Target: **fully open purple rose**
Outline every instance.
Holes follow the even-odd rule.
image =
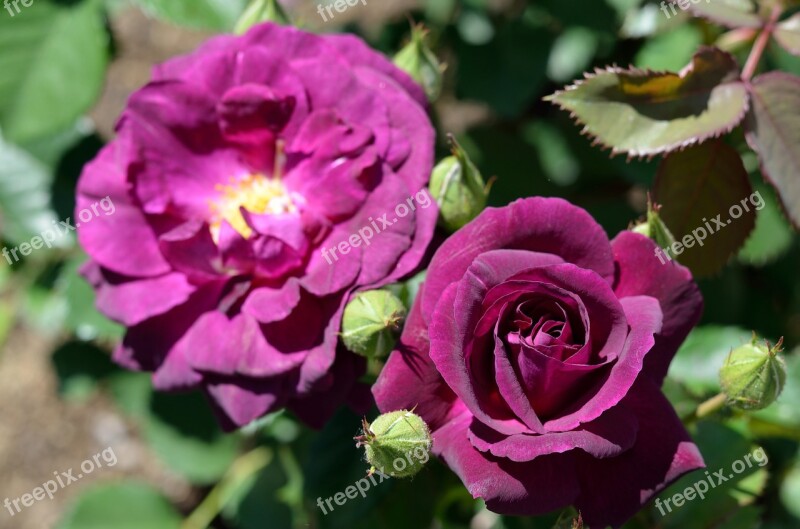
[[[648,499],[684,473],[703,466],[701,455],[659,388],[677,348],[701,316],[702,298],[687,269],[675,263],[660,264],[651,239],[626,231],[610,242],[601,227],[584,211],[560,199],[529,198],[499,209],[489,209],[445,242],[433,258],[425,283],[407,322],[399,348],[393,352],[373,390],[381,411],[413,408],[432,426],[435,452],[458,474],[474,497],[484,497],[489,508],[502,514],[533,515],[575,504],[591,527],[619,526],[632,516]]]
[[[353,36],[320,36],[266,23],[241,37],[225,36],[212,39],[196,52],[156,67],[152,82],[133,95],[117,127],[118,135],[85,170],[78,185],[77,209],[109,195],[117,208],[114,215],[79,226],[79,240],[91,258],[84,272],[96,289],[99,309],[129,328],[114,358],[128,368],[154,371],[154,386],[165,391],[201,387],[209,396],[226,427],[236,427],[286,405],[312,425],[319,425],[342,403],[359,395],[364,403],[370,393],[355,383],[364,369],[364,360],[342,350],[337,338],[343,307],[353,290],[372,288],[397,280],[417,268],[433,235],[437,208],[414,207],[401,218],[393,219],[396,205],[420,201],[432,167],[434,134],[426,114],[423,90],[384,58]],[[368,241],[352,237],[388,213],[390,223]]]

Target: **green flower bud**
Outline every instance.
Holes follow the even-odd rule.
[[[380,358],[386,356],[393,349],[395,342],[395,335],[399,329],[406,314],[406,309],[401,301],[391,293],[385,290],[373,290],[358,293],[350,301],[345,308],[342,323],[341,336],[345,345],[350,351],[368,358]]]
[[[754,334],[752,342],[732,350],[720,372],[720,380],[722,389],[727,397],[727,404],[732,407],[744,410],[760,410],[772,404],[779,396],[784,386],[786,378],[786,365],[784,359],[780,355],[783,338],[773,347],[767,342],[759,345]]]
[[[444,228],[452,232],[456,231],[472,220],[485,208],[488,195],[488,189],[479,171],[466,152],[451,134],[449,138],[452,145],[452,156],[445,158],[434,168],[430,179],[429,190],[440,210],[439,224]]]
[[[376,471],[390,476],[400,478],[410,477],[418,473],[429,460],[432,441],[428,426],[419,416],[410,411],[402,410],[380,415],[371,425],[364,419],[362,435],[355,438],[358,447],[365,446],[366,458],[370,465],[370,475]]]
[[[394,56],[394,65],[405,71],[422,86],[431,102],[435,101],[441,93],[444,68],[426,43],[427,30],[421,25],[412,27],[411,41]]]
[[[672,254],[671,245],[676,242],[674,237],[659,215],[661,206],[652,203],[648,196],[648,207],[646,221],[634,227],[632,231],[646,236],[655,241],[671,258],[676,257]]]
[[[291,25],[291,21],[277,0],[252,0],[239,19],[233,31],[237,34],[244,34],[254,25],[265,22],[272,22],[284,25]]]

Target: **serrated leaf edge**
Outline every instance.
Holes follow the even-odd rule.
[[[740,80],[723,84],[742,84],[748,96],[741,112],[730,124],[714,133],[694,137],[673,146],[667,146],[651,151],[637,151],[622,149],[606,144],[590,129],[588,124],[582,122],[576,113],[554,99],[558,96],[575,90],[588,81],[605,73],[647,76],[672,75],[677,75],[683,78],[693,70],[695,57],[704,50],[711,49],[727,56],[735,66],[737,64],[735,58],[729,53],[714,47],[703,46],[694,54],[690,63],[679,72],[664,70],[641,69],[631,65],[626,69],[613,64],[604,68],[595,67],[593,72],[583,72],[584,78],[575,81],[561,90],[557,91],[543,99],[555,105],[560,109],[568,113],[575,123],[583,127],[579,134],[592,138],[591,146],[595,147],[599,146],[602,150],[611,149],[610,158],[620,154],[627,154],[628,161],[635,158],[651,160],[658,155],[674,152],[680,152],[691,146],[700,144],[710,139],[717,138],[729,133],[742,123],[750,108],[750,94],[745,83]]]

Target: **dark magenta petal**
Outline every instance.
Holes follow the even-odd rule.
[[[282,287],[278,288],[263,287],[253,290],[248,296],[242,307],[242,311],[262,323],[269,323],[283,320],[291,313],[300,301],[300,288],[298,280],[291,277]]]
[[[252,83],[230,88],[217,105],[222,133],[228,140],[245,143],[262,144],[274,139],[275,134],[281,131],[289,121],[296,104],[296,99],[291,96],[286,97],[278,94],[272,89],[263,85]]]
[[[158,241],[161,252],[175,270],[184,274],[188,277],[198,281],[203,281],[218,278],[222,271],[222,260],[217,247],[211,236],[208,224],[199,220],[195,220],[184,223],[172,230],[161,235]]]
[[[329,371],[332,382],[329,386],[321,390],[302,394],[293,398],[287,405],[302,421],[314,428],[321,429],[341,407],[341,403],[345,402],[353,408],[356,413],[365,416],[369,411],[372,405],[372,399],[367,386],[358,381],[366,371],[366,360],[343,350],[337,353],[335,362]]]
[[[629,328],[628,336],[622,349],[612,366],[607,377],[596,392],[587,394],[586,398],[575,403],[571,412],[544,424],[548,431],[566,431],[574,429],[583,423],[592,421],[604,412],[617,404],[627,395],[642,369],[645,356],[652,348],[654,341],[654,335],[660,331],[662,323],[662,314],[657,300],[648,296],[627,297],[620,300]]]
[[[202,314],[210,310],[215,310],[227,282],[223,280],[206,283],[198,289],[186,302],[173,308],[165,313],[146,320],[134,326],[129,327],[122,342],[114,352],[114,361],[129,369],[152,371],[159,369],[175,345],[183,335]],[[184,380],[172,379],[165,381],[168,390],[173,387],[171,383],[181,387],[187,386]],[[182,370],[180,375],[187,374]]]
[[[397,349],[391,353],[376,382],[371,388],[379,409],[383,412],[405,409],[415,409],[417,413],[423,417],[432,429],[437,429],[446,421],[456,396],[445,383],[428,355],[429,342],[427,329],[421,317],[420,304],[421,299],[418,295],[406,321]]]
[[[473,384],[473,375],[467,364],[465,347],[470,337],[470,331],[462,327],[462,321],[469,321],[479,316],[480,300],[474,300],[475,293],[467,289],[461,290],[460,285],[454,283],[447,288],[442,296],[429,328],[430,338],[430,356],[445,381],[477,418],[501,433],[511,434],[529,431],[530,427],[523,423],[513,412],[502,398],[496,388],[489,388]],[[470,295],[473,299],[465,300]]]
[[[428,103],[427,97],[422,88],[405,72],[396,68],[392,68],[382,55],[368,47],[363,41],[352,35],[341,34],[333,36],[328,40],[328,44],[336,48],[346,61],[355,66],[358,71],[362,70],[376,73],[381,75],[383,84],[377,84],[371,87],[375,89],[386,90],[385,84],[398,85],[397,91],[401,91],[414,99],[420,108],[426,108]]]
[[[555,453],[561,453],[579,449],[597,458],[604,458],[616,456],[630,449],[634,444],[637,437],[638,421],[636,415],[625,407],[618,406],[609,410],[596,420],[586,424],[577,429],[567,432],[546,433],[541,435],[531,434],[502,435],[476,420],[472,422],[469,432],[469,440],[478,450],[517,462],[524,462]]]
[[[160,275],[170,271],[170,267],[160,252],[154,229],[149,225],[145,216],[129,196],[125,173],[126,151],[129,146],[125,137],[104,147],[96,159],[86,165],[77,188],[76,211],[84,209],[109,196],[115,207],[114,214],[100,216],[87,223],[83,223],[78,231],[78,240],[83,247],[88,249],[92,258],[105,268],[131,277],[144,277]],[[137,245],[129,245],[131,240],[137,241]]]
[[[542,421],[556,417],[566,411],[593,389],[609,372],[609,363],[579,365],[566,363],[551,355],[546,354],[538,349],[525,346],[511,347],[498,343],[495,349],[495,361],[498,366],[498,383],[501,393],[509,395],[514,394],[518,402],[521,395],[525,396],[523,404],[530,406]],[[505,383],[513,377],[514,389],[510,391]],[[499,373],[499,365],[501,361],[506,373],[502,379]],[[537,431],[544,431],[540,426]]]
[[[98,289],[96,302],[99,309],[111,318],[116,320],[127,326],[133,326],[147,319],[166,313],[171,309],[187,301],[196,288],[188,282],[186,277],[179,273],[172,273],[159,277],[142,279],[115,284],[106,282]]]
[[[670,404],[653,382],[646,378],[641,378],[620,404],[638,416],[639,428],[634,446],[617,457],[600,459],[582,456],[577,465],[577,471],[580,477],[581,493],[575,504],[582,513],[585,522],[592,527],[620,526],[638,512],[646,502],[684,474],[705,466],[701,455]]]
[[[488,208],[469,224],[451,236],[437,251],[430,266],[422,307],[424,318],[428,321],[442,293],[449,284],[461,278],[477,256],[494,249],[517,249],[552,254],[581,268],[592,270],[610,282],[614,275],[614,264],[608,239],[604,231],[587,212],[561,199],[535,197],[518,200],[505,208]]]
[[[491,511],[513,515],[539,515],[570,505],[577,498],[580,491],[577,475],[574,452],[562,454],[553,454],[522,463],[483,454],[470,443],[468,430],[472,419],[469,413],[463,413],[457,418],[452,420],[433,433],[433,450],[460,478],[474,498],[483,498]]]
[[[261,328],[256,320],[244,313],[231,318],[220,312],[213,311],[204,314],[186,333],[177,347],[184,347],[191,355],[189,359],[191,365],[195,370],[225,375],[242,375],[255,378],[272,377],[287,373],[299,366],[304,359],[303,351],[289,353],[278,351],[268,344]]]
[[[208,377],[205,390],[212,402],[213,408],[217,413],[223,427],[227,430],[232,430],[238,427],[248,424],[256,419],[285,405],[289,394],[286,390],[287,380],[283,378],[275,378],[259,380],[251,380],[239,378],[221,377]]]
[[[661,330],[656,336],[655,344],[645,360],[644,371],[660,385],[666,375],[670,362],[691,329],[699,322],[703,309],[703,302],[701,294],[688,269],[675,261],[668,261],[662,264],[656,255],[657,245],[646,237],[630,232],[621,232],[611,244],[617,264],[618,274],[614,289],[618,297],[641,295],[648,295],[658,300],[663,314],[663,324]]]
[[[571,263],[539,268],[519,273],[508,283],[513,285],[515,281],[531,281],[548,284],[571,294],[557,297],[565,304],[570,303],[570,297],[578,298],[579,302],[578,310],[584,322],[585,332],[588,332],[596,360],[600,361],[616,358],[621,349],[628,331],[623,311],[619,301],[608,283],[593,271],[579,268]],[[500,295],[508,287],[501,285],[498,289]]]

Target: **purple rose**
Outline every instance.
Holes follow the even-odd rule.
[[[534,515],[575,504],[590,527],[619,526],[637,512],[646,501],[684,473],[703,466],[702,457],[659,388],[677,348],[702,314],[702,298],[687,269],[672,262],[662,264],[655,255],[656,244],[642,235],[623,231],[610,243],[603,229],[584,211],[560,199],[529,198],[498,209],[489,209],[443,244],[434,256],[425,282],[407,322],[399,348],[393,352],[373,390],[381,411],[414,408],[431,426],[435,452],[457,473],[474,497],[483,497],[491,510],[504,514]]]
[[[77,210],[109,195],[117,212],[79,227],[79,240],[91,258],[84,272],[97,291],[97,304],[105,314],[129,327],[114,359],[128,368],[152,371],[155,388],[162,390],[200,388],[206,392],[225,427],[234,428],[284,406],[312,425],[319,426],[343,402],[369,403],[369,392],[356,381],[365,369],[364,360],[343,350],[337,340],[342,310],[352,291],[382,286],[403,277],[419,266],[434,231],[437,213],[424,189],[432,168],[434,133],[426,114],[424,93],[409,77],[354,36],[321,36],[265,23],[241,37],[224,36],[210,40],[196,52],[156,66],[152,81],[132,96],[117,128],[118,137],[85,169],[78,186]]]

